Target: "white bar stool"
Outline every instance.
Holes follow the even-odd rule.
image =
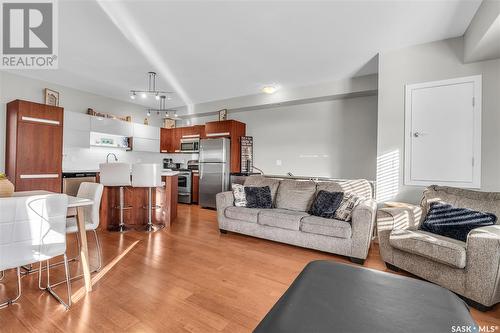
[[[100,183],[105,186],[115,187],[119,187],[119,205],[114,208],[119,208],[119,222],[117,228],[110,230],[115,231],[123,232],[129,229],[125,226],[124,219],[124,210],[133,208],[131,206],[125,206],[124,201],[124,186],[131,186],[130,175],[130,164],[126,163],[104,163],[99,165],[100,173],[99,177],[100,179]]]
[[[148,204],[145,208],[148,212],[147,216],[148,218],[145,230],[148,232],[155,231],[160,228],[164,227],[164,225],[153,225],[152,220],[152,211],[162,207],[157,205],[152,206],[152,188],[154,188],[162,186],[161,175],[161,168],[159,164],[139,164],[134,164],[132,167],[132,187],[148,187]]]

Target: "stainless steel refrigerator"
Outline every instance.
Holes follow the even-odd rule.
[[[212,139],[203,139],[200,141],[199,170],[199,203],[201,207],[208,208],[216,208],[216,194],[230,189],[230,140],[227,138],[216,138]]]

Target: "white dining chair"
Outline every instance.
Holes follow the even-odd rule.
[[[68,309],[71,304],[71,288],[68,263],[66,253],[66,218],[68,202],[68,197],[64,194],[41,195],[0,198],[0,271],[4,271],[17,268],[17,293],[15,297],[0,303],[0,307],[6,306],[15,302],[20,298],[22,292],[20,267],[44,261],[62,255],[64,259],[67,288],[68,301],[64,302],[48,284],[45,289]]]
[[[100,221],[99,216],[99,212],[104,186],[98,183],[82,182],[79,187],[77,195],[78,198],[83,198],[92,200],[94,202],[92,206],[87,206],[83,208],[84,214],[85,227],[86,231],[92,231],[95,239],[98,262],[98,266],[91,272],[99,272],[102,266],[102,256],[99,238],[96,230],[99,226]],[[78,239],[78,229],[76,217],[70,217],[66,219],[66,234],[76,234]],[[76,257],[69,260],[70,261],[78,259],[80,251],[80,244],[78,240],[78,254]],[[60,284],[64,283],[64,280],[50,285],[54,287]],[[84,275],[72,276],[72,280],[80,278]],[[49,269],[60,264],[62,263],[57,263],[50,265]]]
[[[104,186],[98,183],[82,182],[79,187],[77,197],[82,198],[89,199],[94,202],[92,206],[83,207],[84,212],[85,230],[93,232],[94,238],[95,238],[98,261],[98,266],[94,271],[99,271],[102,266],[102,256],[100,244],[97,232],[96,231],[100,224],[99,213],[100,207]],[[77,234],[78,230],[76,217],[68,217],[66,224],[66,234]]]

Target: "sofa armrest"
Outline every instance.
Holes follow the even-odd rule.
[[[227,191],[225,192],[221,192],[216,195],[216,201],[217,215],[218,221],[220,226],[225,217],[224,213],[226,208],[234,205],[234,199],[233,192],[231,191]]]
[[[389,242],[390,233],[391,233],[393,229],[418,229],[422,215],[422,210],[419,206],[407,204],[406,207],[388,208],[382,208],[377,211],[377,236],[379,243],[379,248],[382,259],[387,263],[394,264],[393,255],[393,249]]]
[[[492,225],[473,229],[468,235],[466,245],[466,273],[466,296],[473,299],[486,306],[490,306],[496,303],[500,302],[500,225]]]
[[[377,213],[377,228],[379,233],[387,230],[391,231],[394,229],[408,229],[415,230],[419,228],[422,215],[422,209],[420,206],[412,205],[408,204],[407,207],[383,208],[379,209]]]
[[[355,207],[352,213],[352,219],[351,223],[352,231],[352,246],[351,250],[352,256],[357,258],[366,259],[372,238],[376,215],[377,209],[376,201],[372,199],[368,199],[363,201]]]

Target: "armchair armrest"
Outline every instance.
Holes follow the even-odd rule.
[[[394,264],[393,255],[393,249],[389,242],[390,233],[391,233],[393,229],[418,229],[422,215],[422,210],[419,206],[407,204],[406,207],[388,208],[382,208],[377,211],[377,235],[379,243],[379,247],[382,258],[386,263]]]
[[[492,225],[473,229],[468,235],[466,244],[467,258],[466,268],[467,273],[466,282],[466,296],[473,299],[486,306],[490,306],[496,303],[500,302],[500,225]]]
[[[352,231],[352,244],[351,253],[354,258],[366,259],[372,238],[376,215],[377,209],[376,201],[372,199],[367,199],[358,204],[354,209],[352,213],[352,219],[351,223]]]
[[[419,206],[408,204],[406,207],[382,208],[378,210],[377,215],[377,228],[379,233],[387,230],[391,231],[394,229],[411,229],[413,230],[418,229],[422,216],[422,208]]]

